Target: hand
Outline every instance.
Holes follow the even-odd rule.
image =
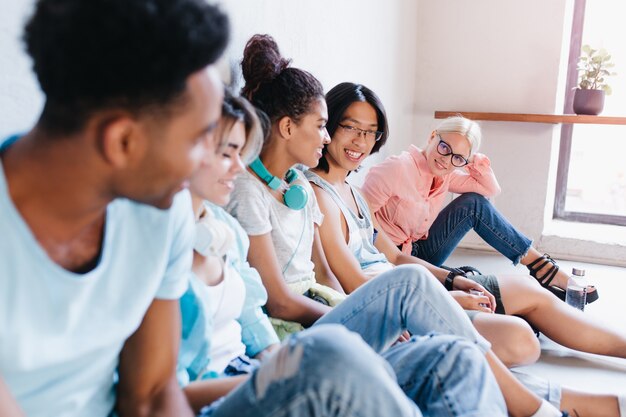
[[[453,282],[453,289],[468,292],[472,290],[478,291],[483,293],[482,297],[488,298],[488,305],[491,311],[491,312],[495,312],[496,306],[497,304],[494,296],[489,292],[481,285],[470,279],[462,276],[456,276]]]
[[[487,303],[489,302],[489,298],[483,295],[475,295],[462,291],[450,291],[449,293],[461,307],[465,310],[474,310],[487,313],[493,313],[491,306]]]
[[[280,344],[271,344],[263,350],[258,353],[254,357],[254,359],[256,359],[262,362],[268,358],[272,353],[280,347]]]
[[[407,342],[410,338],[411,336],[409,332],[405,330],[399,337],[392,345],[392,346],[397,344]]]

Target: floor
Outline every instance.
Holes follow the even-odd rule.
[[[536,364],[520,368],[525,372],[544,377],[572,388],[579,389],[591,392],[626,394],[626,359],[611,358],[574,351],[560,346],[541,334],[540,339],[542,350],[541,358]],[[626,334],[626,303],[622,304],[626,297],[626,268],[612,267],[597,264],[579,263],[568,261],[558,261],[559,265],[569,272],[574,267],[586,269],[587,280],[599,289],[600,299],[586,307],[585,312],[602,323]],[[466,249],[459,249],[446,261],[446,265],[451,266],[471,265],[478,268],[484,273],[493,273],[497,274],[514,273],[527,274],[527,269],[523,266],[514,266],[506,259],[499,254]]]

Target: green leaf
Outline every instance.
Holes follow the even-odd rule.
[[[612,94],[612,90],[610,86],[606,85],[605,84],[602,88],[605,92],[606,95],[610,95]]]
[[[590,54],[591,48],[589,45],[583,45],[582,47],[582,51],[588,54]]]

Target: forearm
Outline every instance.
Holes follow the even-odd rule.
[[[201,408],[212,403],[218,399],[228,394],[248,379],[250,375],[242,375],[238,376],[196,381],[192,382],[188,386],[184,388],[184,393],[188,401],[195,413],[199,412]]]
[[[338,279],[336,278],[334,274],[316,274],[316,282],[322,285],[324,285],[337,291],[344,294],[344,290]]]
[[[194,415],[182,391],[178,385],[176,378],[174,376],[161,388],[149,393],[142,393],[135,391],[119,390],[117,401],[117,412],[120,417],[155,417],[153,416],[191,417]]]
[[[289,294],[287,297],[283,297],[278,301],[268,302],[267,309],[270,316],[276,318],[288,321],[292,321],[300,323],[306,327],[310,326],[329,310],[331,308],[302,295]],[[270,300],[273,298],[270,295]]]
[[[416,257],[402,253],[399,253],[396,258],[394,264],[398,265],[403,264],[418,264],[423,266],[430,272],[443,284],[449,272],[442,268],[436,266],[426,261]]]

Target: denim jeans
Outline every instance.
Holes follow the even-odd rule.
[[[388,363],[367,346],[359,336],[336,325],[320,325],[291,336],[252,374],[251,378],[228,395],[202,410],[200,416],[223,417],[314,417],[335,416],[358,417],[396,416],[412,416],[419,417],[423,415],[414,403],[401,390]]]
[[[484,354],[491,346],[475,329],[468,317],[437,280],[422,267],[417,265],[404,265],[382,274],[363,285],[332,310],[316,322],[315,327],[319,324],[337,323],[358,334],[391,365],[404,392],[414,400],[425,416],[491,416],[506,415],[506,407],[494,377],[488,367]],[[393,344],[404,330],[408,330],[413,336],[408,343]]]
[[[515,229],[501,213],[484,197],[476,193],[464,193],[455,199],[441,211],[429,230],[427,239],[413,242],[412,255],[438,266],[443,264],[469,230],[473,229],[488,244],[510,260],[516,265],[527,252],[532,245],[532,241]]]

